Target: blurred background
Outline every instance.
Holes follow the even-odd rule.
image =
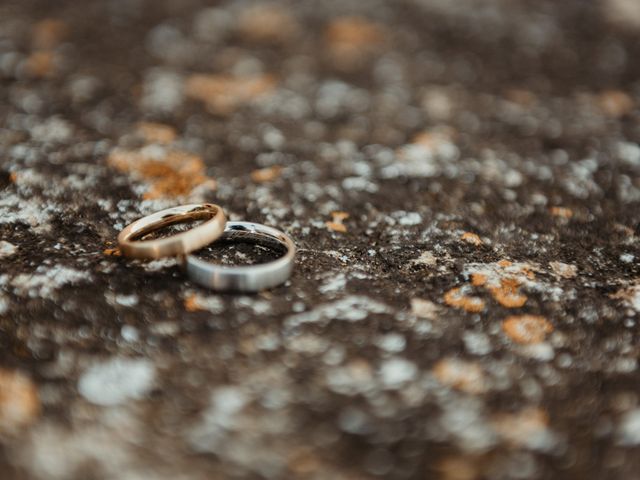
[[[640,309],[640,77],[640,2],[636,0],[399,0],[395,1],[1,0],[0,5],[0,477],[4,479],[197,479],[228,478],[437,479],[640,478],[640,392],[638,316]],[[299,245],[297,268],[289,284],[255,295],[219,295],[189,283],[174,260],[125,261],[114,243],[118,232],[134,219],[172,205],[204,201],[222,204],[230,218],[262,222],[287,231]],[[266,252],[239,247],[220,255],[225,262],[261,261]]]

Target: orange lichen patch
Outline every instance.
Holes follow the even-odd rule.
[[[575,278],[577,275],[577,266],[556,261],[554,261],[549,263],[552,270],[555,274],[563,278],[568,279]]]
[[[520,284],[516,279],[512,278],[505,278],[501,280],[501,288],[509,292],[510,293],[515,293],[520,285]]]
[[[525,107],[529,107],[533,105],[536,101],[536,97],[534,93],[528,90],[518,89],[510,89],[505,93],[505,97],[510,101],[517,104]]]
[[[531,280],[535,279],[535,271],[539,268],[535,266],[527,263],[515,263],[509,260],[504,259],[499,261],[495,264],[500,269],[496,272],[501,277],[505,275],[509,275],[524,278]]]
[[[9,176],[9,180],[13,183],[16,183],[18,179],[18,175],[17,172],[11,172]]]
[[[489,287],[489,290],[495,300],[505,307],[510,308],[520,308],[527,302],[527,296],[518,291],[520,284],[515,278],[505,278],[500,281],[500,286]]]
[[[530,280],[534,280],[536,277],[535,273],[532,266],[525,264],[521,265],[519,274],[520,273],[522,274]]]
[[[487,282],[487,277],[485,274],[479,273],[473,273],[471,276],[471,281],[473,286],[477,286],[476,287],[485,285]]]
[[[553,326],[548,320],[541,316],[531,315],[526,315],[510,316],[503,321],[502,328],[506,335],[515,342],[521,344],[536,344],[544,341],[548,333],[553,332]]]
[[[574,213],[571,209],[565,207],[561,207],[555,206],[556,207],[551,207],[550,210],[551,215],[558,217],[569,219],[573,217]]]
[[[548,414],[543,410],[537,407],[528,407],[516,413],[506,413],[495,415],[491,422],[494,431],[505,441],[511,445],[517,447],[523,447],[528,445],[532,438],[538,438],[546,433],[549,423]]]
[[[140,122],[137,126],[137,132],[147,143],[168,144],[175,140],[177,136],[176,130],[171,126],[159,123],[147,122]]]
[[[263,183],[275,180],[277,178],[281,175],[283,168],[280,166],[274,166],[256,170],[251,173],[251,178],[254,182],[259,183]]]
[[[483,244],[482,240],[481,239],[477,234],[470,232],[466,232],[461,235],[461,240],[465,241],[467,243],[471,244],[475,246],[479,246]]]
[[[183,304],[186,311],[191,312],[205,311],[216,314],[221,313],[224,309],[224,304],[220,298],[216,296],[209,296],[201,295],[196,292],[186,292],[184,298]]]
[[[437,138],[432,132],[427,131],[418,133],[412,140],[410,144],[419,145],[429,149],[433,148],[437,142]]]
[[[427,130],[417,133],[413,138],[410,145],[415,145],[423,147],[429,150],[435,150],[440,146],[446,142],[451,142],[455,135],[455,129],[448,127],[444,127],[433,130]]]
[[[327,40],[332,44],[346,44],[358,47],[380,44],[384,42],[386,35],[382,27],[364,18],[351,16],[346,17],[340,17],[332,21],[328,27],[326,33]]]
[[[307,447],[298,447],[291,452],[288,456],[287,463],[288,469],[297,476],[306,476],[322,470],[322,461],[314,451]]]
[[[357,17],[339,17],[331,22],[327,28],[325,36],[330,54],[339,67],[349,69],[361,65],[362,61],[380,48],[385,42],[387,36],[385,31],[381,26],[363,18]]]
[[[444,300],[446,304],[452,307],[464,309],[465,311],[475,313],[481,312],[485,307],[485,303],[481,298],[468,296],[463,293],[461,288],[454,288],[445,293]]]
[[[13,433],[22,428],[28,426],[36,418],[40,411],[40,404],[36,387],[30,379],[18,372],[0,369],[0,432]]]
[[[329,230],[336,232],[345,233],[347,229],[343,222],[351,216],[346,212],[339,211],[335,211],[331,213],[332,217],[332,221],[327,221],[325,224]]]
[[[442,151],[446,151],[452,144],[456,132],[452,128],[444,127],[431,130],[426,130],[418,133],[412,138],[410,142],[399,147],[396,151],[396,153],[400,159],[406,159],[411,157],[414,152],[418,151],[430,155],[436,155]]]
[[[346,371],[353,381],[361,384],[364,383],[371,382],[373,377],[374,372],[370,364],[364,359],[360,358],[356,358],[343,365]]]
[[[119,171],[131,174],[136,178],[147,182],[150,186],[143,198],[150,199],[188,195],[195,187],[204,186],[211,189],[215,189],[215,181],[205,175],[205,166],[201,157],[184,151],[164,149],[150,151],[144,148],[137,150],[127,150],[117,149],[111,152],[108,158],[108,163]]]
[[[450,387],[467,393],[478,394],[487,391],[487,383],[484,372],[479,364],[451,357],[440,360],[434,367],[432,371],[433,375],[442,383]]]
[[[476,458],[464,456],[451,456],[443,458],[438,464],[437,469],[440,475],[438,478],[441,480],[478,480],[483,477],[483,474],[481,466]]]
[[[276,81],[272,75],[262,75],[242,77],[237,77],[226,75],[214,75],[196,74],[188,78],[185,84],[185,94],[189,97],[204,102],[210,111],[219,115],[228,115],[240,107],[250,103],[261,97],[270,93],[275,89]]]
[[[635,285],[631,285],[623,288],[614,293],[608,295],[613,299],[622,300],[630,307],[635,309],[636,311],[640,312],[640,280],[637,280]]]
[[[615,230],[622,233],[627,236],[633,236],[636,234],[635,233],[634,229],[622,224],[618,223],[617,222],[614,226]]]
[[[350,214],[346,212],[342,211],[335,211],[331,213],[331,214],[333,218],[333,221],[340,222],[349,218]]]
[[[438,305],[428,300],[417,298],[411,298],[411,312],[418,317],[422,318],[433,319],[435,318],[437,314],[439,309]]]
[[[329,222],[325,222],[326,227],[330,230],[336,232],[342,233],[346,233],[347,232],[347,228],[346,227],[343,223],[333,222],[327,221]]]
[[[115,247],[117,248],[108,248],[104,250],[103,251],[104,254],[108,256],[121,256],[122,254],[119,248]]]
[[[617,90],[610,90],[602,93],[598,96],[598,105],[605,115],[614,118],[618,118],[631,112],[635,105],[634,100],[625,92]]]
[[[522,291],[526,288],[536,289],[540,286],[535,282],[536,273],[541,268],[535,264],[523,263],[519,262],[515,263],[506,259],[493,263],[468,265],[464,272],[468,277],[472,286],[485,288],[498,303],[507,308],[520,308],[528,301],[527,295]]]
[[[255,5],[248,8],[241,12],[237,27],[240,34],[246,40],[257,42],[274,42],[278,43],[285,42],[296,36],[299,31],[299,27],[295,18],[287,11],[283,8],[275,5],[268,5]]]
[[[66,36],[68,32],[67,25],[62,21],[54,19],[44,19],[33,26],[32,37],[33,46],[37,49],[51,49],[57,46]]]
[[[195,294],[189,294],[184,300],[184,306],[186,311],[191,312],[207,310],[199,303],[199,297]]]
[[[34,77],[47,77],[53,73],[55,65],[55,55],[51,50],[34,51],[27,59],[25,65],[27,72]]]

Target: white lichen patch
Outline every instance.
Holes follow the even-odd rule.
[[[9,242],[5,241],[0,241],[0,259],[9,257],[13,255],[17,252],[18,248],[18,247]]]
[[[376,388],[377,384],[374,379],[374,373],[370,364],[363,360],[352,360],[345,365],[332,368],[326,371],[326,380],[327,386],[330,390],[343,395],[355,395],[368,392]]]
[[[638,312],[640,312],[640,286],[636,287],[631,298],[630,299],[630,303],[633,308]]]
[[[436,319],[441,309],[438,305],[433,302],[429,300],[418,298],[412,298],[410,302],[411,308],[411,313],[417,317],[422,318],[432,319]]]
[[[184,101],[183,84],[183,80],[181,76],[174,71],[163,69],[155,69],[148,72],[145,78],[142,95],[141,104],[143,109],[154,112],[172,112],[181,107]]]
[[[8,312],[9,310],[10,304],[8,296],[4,294],[0,293],[0,315],[2,315]]]
[[[178,265],[178,260],[174,258],[168,258],[164,259],[159,259],[144,263],[142,265],[145,271],[150,272],[156,272],[167,269],[171,267]]]
[[[633,263],[635,259],[635,255],[629,253],[625,253],[620,255],[619,260],[624,263],[629,264]]]
[[[420,256],[412,260],[410,264],[416,265],[435,266],[437,263],[437,258],[433,253],[429,251],[425,251],[420,254]]]
[[[34,126],[31,131],[32,138],[37,141],[45,143],[60,143],[65,142],[71,138],[73,134],[73,128],[71,124],[65,120],[58,117],[52,117],[41,123]]]
[[[310,355],[318,355],[323,353],[330,347],[330,342],[319,336],[308,333],[297,335],[287,339],[286,346],[287,349],[298,353],[302,353]]]
[[[381,364],[379,371],[380,380],[384,388],[393,390],[398,389],[409,382],[415,380],[419,373],[419,370],[415,363],[401,357],[392,357]]]
[[[466,350],[470,353],[477,355],[485,355],[491,352],[492,348],[489,336],[484,333],[480,332],[472,332],[468,331],[463,333],[462,337]]]
[[[136,464],[139,460],[135,453],[135,446],[130,442],[139,435],[142,424],[122,412],[120,417],[112,420],[113,425],[100,424],[93,422],[90,426],[72,429],[50,421],[39,424],[33,429],[27,442],[20,450],[17,461],[36,478],[55,480],[66,480],[80,476],[80,472],[85,471],[87,465],[91,465],[105,478],[122,477],[122,472],[137,468]]]
[[[514,279],[518,284],[533,288],[538,286],[538,281],[532,278],[532,273],[540,270],[539,265],[521,262],[495,262],[491,263],[470,263],[466,265],[463,272],[466,278],[470,278],[475,274],[483,276],[485,280],[484,285],[490,287],[500,287],[503,279],[507,278]]]
[[[615,299],[620,299],[624,301],[629,307],[633,308],[636,312],[640,312],[640,283],[636,283],[636,284],[623,288],[617,292],[610,296]]]
[[[219,296],[211,295],[203,295],[193,290],[189,290],[184,293],[184,306],[187,311],[207,311],[214,314],[219,314],[225,311],[225,305],[223,301]]]
[[[326,294],[336,292],[343,291],[347,283],[347,279],[344,273],[340,273],[335,275],[331,275],[324,284],[319,287],[319,293]]]
[[[396,333],[390,333],[376,337],[375,342],[376,346],[383,350],[387,352],[393,353],[397,353],[401,352],[405,349],[406,345],[406,339],[403,335]]]
[[[396,211],[390,215],[397,221],[399,225],[404,226],[413,226],[421,224],[423,220],[421,214],[417,212]]]
[[[240,413],[251,400],[250,396],[240,387],[233,385],[227,385],[216,388],[212,393],[209,405],[198,422],[188,434],[190,444],[195,451],[217,451],[224,447],[224,442],[230,431],[234,430],[241,420]]]
[[[480,453],[489,449],[497,443],[497,436],[486,419],[486,414],[484,411],[484,405],[479,399],[471,397],[466,397],[447,402],[443,405],[444,411],[441,417],[440,422],[441,428],[448,436],[452,437],[459,446],[464,450],[468,452]]]
[[[28,199],[21,198],[14,194],[3,192],[0,196],[0,224],[19,224],[28,225],[36,233],[47,233],[51,228],[50,222],[52,214],[59,211],[59,207],[51,202],[46,202],[36,197],[32,197]]]
[[[80,394],[92,403],[104,406],[110,406],[117,405],[130,400],[143,398],[152,387],[155,379],[155,366],[147,359],[133,359],[114,357],[90,366],[81,376],[78,383],[78,390]]]
[[[373,419],[367,413],[360,409],[353,407],[345,407],[340,413],[338,420],[338,424],[341,430],[348,433],[357,434],[363,434],[370,433],[373,428]]]
[[[413,142],[402,146],[398,151],[392,162],[382,166],[380,173],[383,178],[396,178],[400,176],[421,177],[434,177],[442,174],[448,162],[453,162],[458,158],[460,153],[458,148],[452,140],[451,135],[445,132],[424,132],[415,138]]]
[[[557,261],[553,261],[549,263],[549,265],[554,273],[558,276],[566,279],[575,278],[578,271],[575,265],[565,263]]]
[[[607,365],[606,371],[613,372],[621,374],[628,374],[633,372],[637,369],[638,365],[638,361],[634,358],[626,356],[621,357],[616,359]]]
[[[541,342],[528,345],[524,345],[520,346],[517,350],[521,355],[534,359],[541,361],[548,361],[552,360],[555,356],[554,348],[550,343],[546,342]]]
[[[129,342],[137,342],[140,338],[140,334],[139,330],[135,327],[130,325],[124,325],[121,329],[120,335],[124,341]]]
[[[136,306],[139,301],[139,297],[136,293],[126,294],[116,294],[112,292],[105,293],[105,297],[108,303],[113,306],[132,307]]]
[[[85,283],[91,280],[91,273],[60,265],[50,267],[44,266],[39,267],[32,273],[25,273],[17,275],[11,280],[11,284],[16,294],[33,298],[50,298],[54,292],[60,288],[67,285],[76,285],[80,283]]]
[[[248,308],[256,315],[269,315],[272,311],[272,306],[270,302],[265,300],[255,299],[247,296],[243,296],[236,299],[234,303],[237,307],[241,307]]]
[[[631,446],[640,445],[640,408],[637,408],[624,414],[620,421],[618,428],[618,439],[620,444]]]
[[[297,314],[288,317],[285,321],[285,325],[289,328],[293,328],[305,323],[327,323],[333,319],[353,322],[362,320],[366,318],[371,314],[391,313],[391,309],[386,305],[364,296],[351,295],[330,303],[323,304],[310,311]]]

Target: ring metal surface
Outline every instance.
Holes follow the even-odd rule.
[[[284,255],[273,261],[266,263],[254,265],[230,266],[215,264],[192,255],[185,256],[184,263],[189,278],[197,284],[219,291],[254,292],[273,287],[283,283],[290,277],[293,266],[296,249],[295,245],[291,238],[277,229],[251,222],[230,222],[226,224],[225,230],[220,240],[244,242],[253,243],[274,248],[285,249]]]
[[[143,259],[156,259],[164,257],[180,256],[199,249],[216,240],[223,234],[226,222],[226,217],[221,207],[213,204],[189,204],[163,210],[142,218],[128,225],[118,236],[118,241],[120,249],[124,256]],[[165,227],[194,220],[206,220],[206,221],[186,231],[162,238],[145,240],[144,237],[149,234]]]

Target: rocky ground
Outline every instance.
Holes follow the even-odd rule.
[[[640,4],[635,0],[367,0],[294,1],[277,3],[146,0],[4,0],[0,5],[0,473],[2,479],[413,479],[640,479],[640,208]],[[215,294],[190,283],[175,260],[131,261],[120,256],[114,238],[131,220],[171,205],[202,201],[221,203],[231,218],[262,222],[289,232],[300,248],[290,283],[256,295]],[[203,254],[231,263],[264,261],[274,253],[246,245],[211,249]]]

